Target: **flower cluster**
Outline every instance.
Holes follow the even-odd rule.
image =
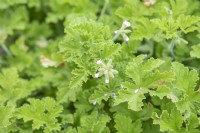
[[[97,63],[99,66],[98,71],[95,75],[95,79],[96,78],[100,77],[104,75],[105,77],[105,83],[109,83],[109,78],[111,78],[109,77],[114,78],[114,75],[118,73],[118,71],[113,69],[112,60],[110,59],[107,64],[103,63],[103,62],[101,59],[97,61]]]
[[[129,37],[125,34],[127,34],[131,32],[131,30],[127,30],[126,28],[131,26],[131,23],[126,20],[125,21],[124,20],[120,29],[113,32],[116,34],[116,35],[114,39],[113,39],[114,41],[116,37],[117,38],[120,34],[126,43],[127,42],[129,41]]]

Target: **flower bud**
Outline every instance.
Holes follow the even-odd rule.
[[[131,23],[126,20],[124,21],[123,22],[122,26],[126,27],[130,27],[131,25]]]
[[[119,34],[118,33],[117,29],[116,31],[114,31],[115,34]]]
[[[99,73],[96,73],[95,76],[95,78],[98,78],[99,77]]]
[[[122,34],[122,36],[125,42],[128,42],[129,41],[129,37],[125,34]]]
[[[102,64],[102,60],[101,59],[96,62],[98,65]]]
[[[40,59],[42,66],[46,68],[49,67],[56,67],[57,65],[58,64],[54,61],[47,58],[43,56],[41,56]]]

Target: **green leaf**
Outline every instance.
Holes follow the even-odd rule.
[[[124,102],[128,102],[128,108],[135,111],[139,111],[143,108],[141,108],[143,105],[143,101],[141,100],[145,99],[144,93],[146,93],[148,92],[141,88],[135,88],[137,87],[132,84],[128,82],[127,82],[122,85],[126,88],[128,89],[122,89],[118,91],[118,95],[114,102],[114,106],[119,105],[119,104]]]
[[[13,116],[14,108],[10,106],[0,106],[0,130],[3,131],[5,130],[3,129],[5,129],[11,124],[12,124],[10,120],[10,118],[14,117]]]
[[[77,101],[74,105],[77,111],[82,113],[87,112],[93,109],[94,107],[95,105],[96,107],[96,101],[95,104],[93,102],[92,104],[90,103],[88,98],[91,96],[91,91],[87,90],[83,90],[85,91],[80,91],[82,92],[78,94],[77,97]]]
[[[177,22],[179,25],[181,30],[185,33],[193,32],[194,31],[198,29],[197,23],[200,22],[200,17],[196,16],[192,16],[188,15],[189,16],[182,15],[178,17]]]
[[[121,114],[116,114],[115,118],[114,116],[115,120],[115,127],[117,131],[117,133],[141,133],[142,131],[142,125],[140,120],[138,120],[134,122],[132,121],[130,117],[125,116]]]
[[[160,131],[165,132],[178,133],[180,132],[180,129],[182,125],[184,118],[180,112],[178,110],[174,109],[172,111],[171,109],[171,114],[170,114],[165,110],[163,110],[161,115],[159,117],[157,113],[154,113],[152,117],[154,121],[152,122],[155,124],[159,124],[160,128]]]
[[[94,93],[93,93],[89,99],[90,99],[90,103],[91,102],[97,101],[95,102],[98,103],[100,106],[102,102],[102,100],[103,100],[107,101],[110,96],[110,90],[106,87],[102,85],[101,85],[96,88],[98,89],[95,89]]]
[[[56,96],[58,103],[68,103],[70,101],[74,102],[75,100],[76,102],[77,93],[81,91],[82,89],[81,87],[73,88],[73,89],[68,86],[70,85],[65,84],[59,87],[58,88],[58,92],[57,90]]]
[[[170,17],[168,18],[169,17],[165,17],[161,19],[154,19],[152,20],[153,24],[157,26],[162,32],[162,33],[165,35],[161,36],[167,39],[171,39],[177,36],[177,31],[179,27],[179,26],[174,19]]]
[[[186,111],[190,113],[192,112],[193,113],[197,113],[198,109],[200,109],[200,95],[199,91],[194,91],[190,90],[192,91],[186,93],[185,95],[188,95],[186,96],[181,99],[176,103],[177,109],[181,111],[183,113]]]
[[[69,86],[71,89],[75,88],[83,86],[82,85],[82,83],[87,81],[88,71],[83,69],[76,69],[72,71],[73,77],[71,79]]]
[[[175,0],[177,1],[173,0],[170,0],[170,2],[174,17],[175,16],[179,16],[181,14],[185,14],[186,13],[186,9],[191,8],[190,3],[190,1],[184,0]],[[194,2],[193,0],[192,2]]]
[[[38,129],[42,127],[44,127],[44,133],[48,133],[54,131],[60,131],[60,125],[58,122],[57,117],[59,117],[63,109],[62,106],[57,106],[55,100],[51,99],[53,98],[46,97],[46,98],[41,100],[35,99],[29,99],[29,103],[31,104],[26,104],[21,107],[17,112],[17,117],[19,118],[23,118],[24,122],[30,121],[34,121],[33,122],[32,128],[34,129]]]
[[[157,96],[161,99],[163,99],[164,96],[170,96],[171,90],[169,87],[165,86],[162,86],[160,87],[155,90],[149,90],[150,95],[153,96]]]
[[[5,104],[6,103],[8,105],[14,106],[16,105],[16,101],[23,98],[28,96],[35,88],[32,86],[32,82],[30,80],[29,82],[20,78],[19,77],[18,73],[16,68],[5,68],[7,69],[2,69],[2,75],[0,72],[0,102],[1,104]],[[28,88],[30,89],[27,89]]]
[[[64,60],[65,59],[69,61],[73,61],[74,58],[79,58],[83,56],[85,53],[85,55],[89,55],[89,57],[92,57],[88,51],[91,51],[96,50],[95,46],[100,47],[101,49],[97,49],[99,53],[99,50],[100,52],[103,47],[104,50],[102,54],[103,58],[108,58],[112,55],[113,55],[119,51],[120,45],[114,45],[112,41],[107,41],[111,39],[111,37],[110,30],[108,26],[104,26],[103,24],[95,22],[96,21],[85,21],[88,19],[82,18],[79,19],[84,21],[81,21],[75,22],[68,24],[71,26],[65,29],[65,30],[67,34],[64,39],[60,44],[60,52],[62,52],[64,56]],[[105,44],[106,41],[109,44]]]
[[[152,58],[148,60],[145,63],[144,58],[144,56],[139,56],[135,58],[134,57],[133,61],[128,64],[127,68],[126,73],[134,82],[138,87],[147,88],[155,88],[163,85],[173,80],[173,74],[169,72],[160,72],[157,70],[156,69],[160,67],[160,66],[165,62],[159,59],[154,59]]]
[[[3,11],[0,12],[0,18],[4,18],[5,19],[0,19],[0,27],[1,29],[5,29],[8,34],[13,34],[14,30],[23,30],[25,29],[28,22],[28,13],[25,6],[20,6],[17,8],[13,8],[13,10],[9,10]]]
[[[199,132],[198,126],[199,128],[198,116],[197,118],[196,114],[191,114],[189,118],[185,120],[187,121],[186,126],[186,132],[197,133]]]
[[[190,72],[188,68],[183,66],[182,64],[175,62],[173,63],[172,64],[172,69],[174,73],[174,74],[176,77],[174,82],[173,83],[174,88],[176,88],[184,92],[185,92],[186,96],[190,91],[194,91],[195,87],[196,87],[196,83],[199,78],[198,79],[198,74],[196,70],[191,70]]]
[[[102,52],[100,54],[100,58],[104,60],[107,59],[109,59],[116,55],[118,55],[120,50],[121,50],[121,45],[117,44],[112,43],[114,42],[109,41],[102,44],[103,45],[98,44],[96,45],[100,45],[99,46],[97,50],[100,51],[102,48]]]
[[[192,51],[190,53],[191,57],[193,57],[200,58],[200,44],[192,46]]]
[[[154,59],[152,58],[146,61],[144,61],[144,56],[139,56],[135,58],[134,58],[132,62],[129,63],[127,67],[126,74],[132,79],[134,83],[126,82],[122,85],[128,89],[121,89],[118,91],[118,95],[116,100],[114,101],[114,105],[117,105],[124,102],[128,102],[128,108],[131,109],[135,111],[139,111],[143,105],[143,101],[141,100],[145,99],[144,93],[151,92],[152,96],[153,95],[157,95],[160,97],[163,98],[165,94],[167,96],[166,91],[163,96],[163,93],[159,94],[159,90],[157,94],[156,93],[152,94],[152,93],[153,92],[148,89],[151,88],[155,89],[166,85],[167,83],[171,82],[174,78],[173,73],[169,72],[159,72],[159,70],[157,70],[164,61],[158,59]]]
[[[0,5],[0,9],[5,9],[9,7],[10,6],[17,5],[18,4],[22,4],[26,3],[26,0],[11,0],[13,1],[7,0],[1,0]]]
[[[82,129],[83,129],[88,132],[99,133],[101,133],[106,127],[106,122],[107,124],[110,120],[110,118],[106,115],[98,114],[98,112],[94,111],[96,112],[92,112],[92,114],[87,116],[83,116],[80,121]],[[78,131],[81,133],[83,132]]]
[[[9,69],[4,69],[2,70],[2,74],[0,74],[0,86],[5,89],[12,89],[19,81],[18,77],[19,78],[17,71],[17,69],[15,68],[11,68]]]
[[[137,27],[134,31],[132,35],[131,34],[131,39],[138,40],[143,40],[144,38],[147,39],[155,38],[157,33],[156,26],[156,25],[152,23],[149,19],[146,18],[144,19],[139,20],[139,23]],[[150,25],[152,26],[149,26]]]

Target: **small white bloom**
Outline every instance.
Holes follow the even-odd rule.
[[[128,42],[129,41],[129,37],[125,34],[123,32],[122,37],[124,40],[124,41]]]
[[[144,54],[145,59],[147,57],[149,56],[146,54]]]
[[[112,62],[111,58],[106,65],[101,59],[99,60],[95,63],[99,64],[98,72],[94,75],[96,78],[100,77],[104,75],[105,77],[105,83],[109,83],[110,76],[112,78],[114,78],[114,74],[117,74],[118,72],[118,71],[113,69]]]
[[[94,105],[96,105],[97,102],[95,100],[91,103]]]
[[[106,70],[104,71],[104,75],[106,75],[110,72],[107,70]]]
[[[43,56],[41,56],[40,59],[42,66],[46,68],[49,67],[56,67],[57,65],[58,64],[54,61],[47,58]]]
[[[121,83],[120,87],[123,89],[124,87]]]
[[[109,79],[107,79],[106,78],[105,83],[109,83]]]
[[[134,90],[134,93],[138,93],[139,89],[135,89],[137,90]]]
[[[44,48],[48,46],[48,41],[44,38],[39,38],[41,39],[37,40],[36,45],[41,48]]]
[[[127,43],[129,40],[129,36],[128,38],[127,36],[123,38]]]
[[[107,93],[105,93],[104,95],[106,98],[107,94]]]
[[[118,33],[117,29],[116,31],[114,31],[115,34],[119,34]]]
[[[126,27],[132,26],[131,25],[131,23],[126,20],[122,22],[124,23],[122,25]]]
[[[96,73],[95,76],[95,78],[98,78],[99,77],[99,73]]]
[[[101,59],[96,62],[98,65],[102,64],[102,60]]]
[[[115,99],[117,98],[116,94],[113,92],[111,92],[111,96]]]

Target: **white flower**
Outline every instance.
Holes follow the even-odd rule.
[[[126,37],[123,37],[124,41],[128,42],[129,41],[129,37],[128,36],[124,36]]]
[[[101,59],[96,62],[98,65],[102,64],[102,60]]]
[[[96,63],[99,65],[98,72],[93,76],[96,78],[103,76],[105,76],[105,83],[109,83],[109,79],[112,78],[114,78],[114,75],[119,73],[118,72],[118,71],[113,69],[112,60],[111,58],[106,64],[100,59],[100,61],[99,59]]]
[[[105,83],[109,83],[109,80],[107,79],[106,78]]]
[[[94,105],[96,105],[97,102],[95,100],[91,103]]]
[[[120,86],[123,90],[124,86],[121,84],[120,85]]]
[[[140,89],[141,90],[142,90],[141,86],[139,89],[134,90],[134,93],[138,93]]]
[[[107,93],[105,93],[104,95],[106,98],[107,94]]]
[[[124,23],[122,24],[124,27],[128,27],[131,26],[131,23],[126,20],[122,22]]]
[[[37,40],[36,45],[40,47],[40,48],[44,48],[48,46],[48,41],[44,38],[39,38],[41,39]]]
[[[58,64],[54,61],[47,58],[43,56],[41,56],[40,59],[42,66],[46,68],[49,67],[56,67],[57,65]]]
[[[98,78],[99,77],[99,73],[96,73],[95,76],[95,78]]]
[[[111,96],[115,99],[117,98],[116,94],[113,92],[111,92]]]
[[[117,39],[119,35],[121,35],[124,41],[128,42],[129,41],[129,37],[126,35],[129,33],[131,33],[131,30],[125,28],[132,26],[131,25],[131,23],[126,20],[124,21],[123,22],[121,28],[118,30],[116,30],[114,31],[115,35],[112,39],[113,41]]]
[[[139,89],[135,89],[137,90],[134,90],[134,93],[138,93]]]

